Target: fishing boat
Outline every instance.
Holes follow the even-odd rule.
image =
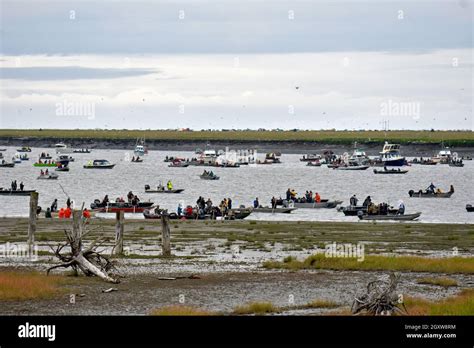
[[[54,170],[64,172],[69,172],[70,168],[66,165],[61,165],[63,166],[59,166]]]
[[[267,162],[264,164],[274,164],[281,163],[279,156],[281,156],[281,154],[272,152],[273,153],[268,153],[266,154],[264,162]]]
[[[467,212],[474,212],[474,206],[470,205],[472,204],[467,204],[466,207]]]
[[[132,158],[131,162],[136,163],[142,163],[143,161],[144,160],[138,157],[136,158]]]
[[[69,148],[68,147],[66,144],[62,143],[58,143],[54,146],[57,154],[69,154],[73,152],[73,150]]]
[[[0,152],[3,152],[7,150],[6,148],[2,148],[1,147]]]
[[[21,161],[28,161],[29,159],[28,155],[26,153],[22,155],[18,153],[14,156]]]
[[[371,166],[367,165],[348,164],[343,164],[345,165],[341,165],[333,167],[333,169],[338,170],[365,170],[369,168]]]
[[[426,159],[428,160],[422,160],[418,162],[418,164],[423,165],[436,165],[439,163],[436,161],[434,161],[430,159]]]
[[[172,190],[167,189],[162,185],[157,186],[157,189],[153,191],[149,185],[145,185],[145,193],[176,193],[174,194],[180,193],[184,191],[184,189],[170,189]]]
[[[421,214],[421,212],[416,212],[418,213],[408,214],[389,214],[391,213],[384,215],[367,215],[362,213],[358,215],[359,219],[362,220],[385,220],[404,221],[408,221],[417,219]]]
[[[357,216],[362,213],[363,214],[367,214],[368,212],[368,207],[366,206],[352,206],[348,205],[350,206],[342,207],[338,208],[338,211],[343,212],[345,216]],[[398,211],[398,209],[392,207],[388,207],[388,210],[387,210],[389,214],[396,214]]]
[[[83,168],[88,169],[110,169],[114,168],[115,164],[111,164],[108,160],[100,159],[96,160],[90,161],[85,165],[84,164]]]
[[[37,177],[37,179],[48,180],[56,180],[58,179],[58,175],[54,173],[49,173],[47,174],[42,174]]]
[[[19,149],[17,149],[17,152],[30,152],[32,151],[30,147],[23,147]]]
[[[402,166],[406,164],[406,159],[400,155],[400,145],[398,144],[390,144],[387,142],[385,142],[382,152],[380,154],[380,161],[382,162],[383,166]]]
[[[65,155],[61,155],[56,159],[56,163],[65,163],[74,162],[75,159],[71,156]]]
[[[309,162],[320,161],[321,159],[321,155],[315,154],[308,154],[303,156],[301,159],[300,157],[300,161],[305,162]]]
[[[316,161],[309,161],[307,162],[307,166],[318,167],[319,167],[323,164],[318,160],[314,160]]]
[[[296,202],[284,200],[282,202],[283,207],[298,208],[308,209],[329,208],[334,208],[338,205],[342,203],[342,201],[337,200],[331,201],[327,199],[323,199],[319,202]]]
[[[184,162],[177,160],[174,161],[167,166],[170,167],[182,167],[184,168],[189,166],[189,163]]]
[[[28,196],[32,193],[37,191],[35,190],[15,190],[0,188],[0,195],[7,195],[24,196]]]
[[[391,168],[393,169],[389,169],[379,170],[375,169],[373,170],[374,174],[405,174],[409,171],[407,170],[401,170],[400,168],[396,169]]]
[[[143,213],[145,209],[149,209],[153,206],[153,202],[140,202],[136,205],[132,205],[131,203],[125,202],[111,202],[106,204],[102,204],[100,200],[96,199],[90,206],[93,211],[111,213],[118,212],[122,211],[128,213]]]
[[[263,207],[260,207],[256,208],[252,208],[252,211],[256,213],[279,213],[288,214],[297,209],[298,208],[279,208]]]
[[[33,166],[38,167],[55,167],[57,166],[56,162],[52,161],[48,162],[40,162],[42,161],[35,163],[34,162]]]
[[[453,154],[451,152],[448,147],[444,147],[444,142],[442,145],[442,150],[439,151],[437,155],[431,158],[431,160],[437,163],[443,164],[447,164],[449,163],[451,159]]]
[[[166,156],[164,160],[165,163],[172,162],[176,161],[176,160],[180,161],[184,161],[187,159],[183,158],[170,156]]]
[[[204,180],[219,180],[219,176],[216,175],[212,173],[208,172],[205,171],[204,173],[200,175],[200,178]]]
[[[75,149],[74,148],[73,153],[89,153],[92,151],[89,149],[85,148],[83,149]]]
[[[410,190],[408,193],[410,197],[415,198],[450,198],[454,192],[454,189],[451,187],[450,191],[446,192],[436,192],[424,191],[420,190],[418,191]]]
[[[143,138],[141,139],[137,139],[134,151],[134,154],[137,156],[143,156],[148,153],[148,151],[145,145],[145,139]]]
[[[15,165],[15,163],[11,162],[13,163],[9,163],[3,160],[1,164],[0,162],[0,167],[7,168],[13,168]]]

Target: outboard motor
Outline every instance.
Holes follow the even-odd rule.
[[[362,217],[364,214],[365,213],[361,210],[359,210],[358,212],[357,210],[357,215],[359,219],[362,219]]]
[[[145,190],[150,190],[150,185],[146,184],[145,186]]]
[[[415,191],[411,190],[408,192],[410,197],[412,197],[414,193],[414,192]]]

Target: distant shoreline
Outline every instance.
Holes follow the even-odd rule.
[[[406,156],[431,156],[440,150],[442,143],[462,155],[474,155],[474,133],[469,131],[337,131],[178,131],[156,130],[15,130],[2,129],[0,133],[0,147],[10,146],[51,147],[56,143],[62,142],[73,148],[112,149],[127,149],[132,150],[138,138],[145,138],[146,143],[150,150],[172,151],[193,151],[199,148],[204,149],[207,145],[214,149],[226,149],[238,150],[255,149],[261,152],[302,153],[310,153],[331,150],[337,153],[346,152],[353,152],[354,142],[370,155],[376,155],[381,151],[384,141],[402,144],[402,154]]]

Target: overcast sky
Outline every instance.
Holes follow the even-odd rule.
[[[391,129],[473,129],[473,2],[465,0],[411,1],[189,1],[9,1],[1,0],[1,110],[0,127],[5,128],[196,128],[224,128],[381,129],[389,120]]]

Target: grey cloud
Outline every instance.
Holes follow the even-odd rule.
[[[61,67],[57,66],[55,67],[8,67],[0,68],[0,78],[5,79],[34,80],[44,81],[53,80],[70,80],[93,79],[112,79],[146,75],[159,73],[159,70],[149,69],[132,69],[96,68],[90,68],[75,66],[71,66]]]

